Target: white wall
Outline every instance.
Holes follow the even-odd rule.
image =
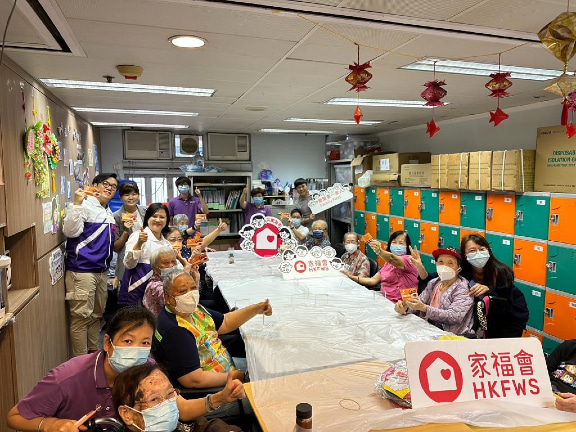
[[[297,178],[327,178],[324,144],[326,138],[322,135],[278,134],[253,133],[251,137],[253,172],[253,179],[259,179],[262,163],[266,164],[273,173],[275,178],[279,178],[283,185],[287,182],[291,183]]]
[[[388,151],[404,152],[425,151],[433,154],[450,153],[469,151],[517,149],[535,149],[537,128],[560,125],[561,108],[560,100],[556,100],[517,108],[503,109],[511,116],[496,127],[489,123],[489,113],[451,120],[436,122],[441,129],[432,139],[426,133],[426,125],[404,129],[397,131],[384,133],[379,135],[383,148]]]
[[[101,171],[107,173],[116,172],[122,180],[124,177],[124,173],[122,169],[123,152],[122,129],[100,129],[100,141],[102,161]],[[119,171],[114,168],[117,163],[121,166]]]

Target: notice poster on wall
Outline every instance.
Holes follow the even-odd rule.
[[[57,234],[60,228],[60,209],[59,196],[57,195],[52,199],[51,208],[52,234]]]
[[[44,234],[51,233],[52,231],[52,201],[48,201],[50,202],[42,203],[43,219],[43,232]]]
[[[51,285],[55,285],[63,276],[64,272],[64,255],[61,249],[57,248],[51,255],[49,259],[49,263],[51,280]]]
[[[318,214],[343,202],[353,199],[353,194],[350,190],[350,185],[343,185],[338,182],[324,190],[316,191],[311,192],[311,197],[308,203],[309,207],[313,214]]]
[[[91,167],[94,165],[93,149],[92,148],[88,148],[88,166]]]

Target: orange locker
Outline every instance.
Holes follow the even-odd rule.
[[[548,243],[514,238],[514,250],[513,267],[515,278],[544,286],[546,285],[547,255]]]
[[[366,190],[366,188],[362,187],[356,187],[358,186],[354,187],[354,209],[357,210],[365,210]]]
[[[549,335],[565,340],[576,339],[576,297],[559,293],[553,290],[547,289],[545,299],[544,332]]]
[[[439,222],[445,224],[459,226],[460,224],[460,193],[453,191],[441,191],[439,195]]]
[[[482,236],[485,237],[485,231],[479,230],[472,230],[464,228],[461,228],[460,231],[460,240],[461,240],[466,236],[472,234],[477,234]]]
[[[500,194],[488,193],[486,199],[486,231],[490,231],[510,234],[514,234],[515,218],[515,194]]]
[[[371,234],[373,238],[377,238],[377,214],[373,213],[366,213],[366,232]]]
[[[422,221],[420,225],[420,233],[419,247],[420,251],[428,254],[432,254],[432,252],[438,248],[439,236],[439,225],[437,224]]]
[[[576,196],[572,195],[572,198],[566,198],[567,194],[563,194],[563,197],[556,196],[556,194],[552,194],[550,201],[550,214],[548,239],[552,241],[576,245],[576,231],[573,224],[576,220]]]
[[[420,209],[421,197],[419,189],[406,189],[404,193],[404,216],[407,218],[416,219],[420,219]]]
[[[360,239],[360,247],[359,245],[361,252],[365,254],[366,252],[366,245],[364,240],[362,239]]]
[[[390,212],[390,197],[389,188],[377,188],[377,214],[384,214],[388,215]]]
[[[543,341],[543,337],[541,334],[531,330],[527,329],[526,328],[523,332],[522,337],[532,337],[536,338],[540,341],[541,345]]]
[[[391,234],[397,231],[403,231],[405,230],[404,223],[404,219],[402,218],[394,217],[390,217],[389,226],[390,234]]]
[[[380,268],[381,267],[385,264],[385,262],[383,258],[379,256],[377,259],[377,262]],[[386,250],[387,246],[387,242],[381,242],[381,248],[385,250]]]

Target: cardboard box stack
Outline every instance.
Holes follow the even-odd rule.
[[[576,139],[569,139],[565,132],[565,126],[553,126],[555,127],[538,128],[537,133],[535,172],[535,186],[534,190],[544,192],[569,193],[576,193],[576,176],[574,175],[576,166]]]
[[[534,191],[535,150],[520,150],[514,150],[494,151],[492,154],[492,182],[491,189],[495,191],[503,191],[526,192]]]
[[[401,177],[402,186],[413,187],[430,187],[431,183],[431,164],[405,164],[401,166],[401,172],[400,179]]]
[[[431,188],[447,188],[447,183],[448,155],[438,154],[440,155],[431,155]]]
[[[469,155],[469,163],[468,186],[468,190],[491,191],[492,158],[492,151],[481,151],[479,152],[471,152]]]
[[[421,153],[393,153],[381,155],[376,155],[372,157],[372,168],[374,172],[371,178],[370,184],[374,186],[397,186],[402,185],[401,172],[402,166],[406,164],[429,164],[431,160],[431,153],[423,152]]]

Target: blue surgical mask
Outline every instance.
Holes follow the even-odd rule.
[[[178,189],[179,192],[183,194],[189,193],[190,189],[190,187],[188,186],[179,186]]]
[[[406,251],[407,249],[405,245],[401,245],[391,244],[390,247],[390,252],[397,256],[402,256],[406,254]]]
[[[167,268],[160,269],[160,272],[161,278],[165,278],[169,273],[175,270],[182,270],[185,268],[182,266],[183,265],[179,263],[175,265],[175,266]]]
[[[301,225],[301,220],[299,219],[293,218],[291,221],[292,225],[296,228],[300,227]]]
[[[263,197],[255,197],[254,196],[253,201],[255,205],[259,205],[263,204],[264,200]]]
[[[188,228],[188,226],[186,225],[180,225],[179,224],[178,229],[181,234],[184,234],[185,232]]]
[[[480,251],[473,253],[468,254],[466,257],[467,261],[474,267],[479,268],[483,268],[489,260],[490,259],[490,255],[489,251],[485,250],[486,251]]]
[[[323,238],[324,235],[324,231],[322,230],[313,230],[312,235],[313,238],[315,239],[319,239]]]
[[[130,409],[141,414],[143,416],[144,424],[144,429],[139,428],[136,424],[132,424],[139,430],[149,432],[168,431],[168,432],[176,430],[177,426],[178,426],[179,412],[177,404],[177,398],[173,398],[164,401],[159,404],[141,411],[128,407]]]
[[[129,368],[147,363],[151,348],[149,347],[116,347],[110,342],[113,348],[113,353],[109,358],[109,362],[111,366],[116,372],[121,373]]]

